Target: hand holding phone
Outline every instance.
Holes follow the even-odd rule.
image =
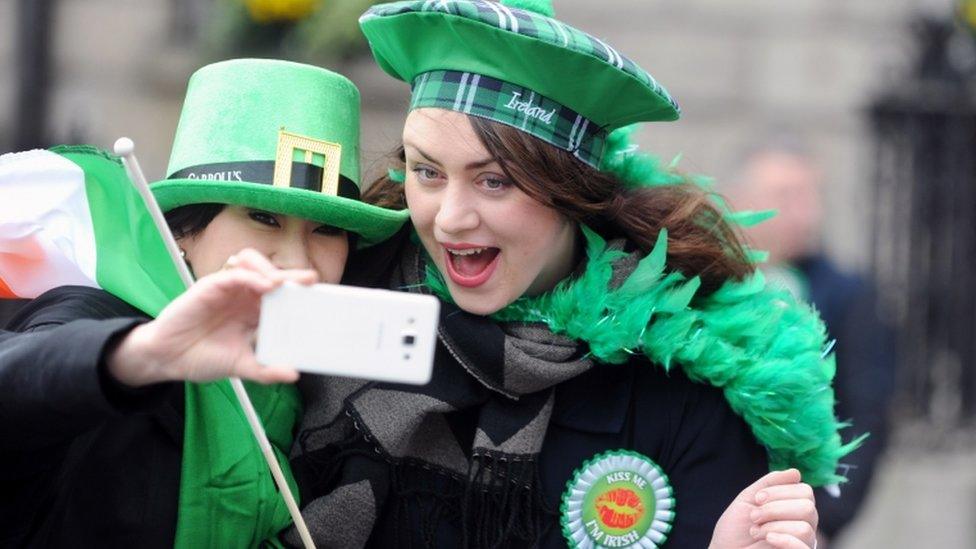
[[[434,296],[328,284],[305,285],[285,284],[263,297],[257,337],[256,355],[259,363],[289,365],[303,372],[400,383],[426,384],[431,376],[440,302]]]

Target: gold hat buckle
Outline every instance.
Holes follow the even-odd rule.
[[[338,195],[342,145],[289,132],[281,128],[279,132],[275,162],[273,182],[274,187],[291,187],[292,164],[295,150],[304,151],[304,163],[312,165],[313,155],[318,154],[324,158],[320,193],[334,196]]]

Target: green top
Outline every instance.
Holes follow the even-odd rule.
[[[213,383],[185,383],[185,423],[178,517],[175,544],[176,548],[214,547],[227,548],[256,547],[290,525],[291,518],[242,410],[228,381],[222,380]],[[263,385],[245,382],[247,390],[293,493],[299,494],[288,462],[288,452],[292,445],[295,427],[302,413],[300,396],[293,385]]]

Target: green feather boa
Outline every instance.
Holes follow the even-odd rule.
[[[619,365],[638,352],[668,370],[677,363],[691,379],[721,388],[732,409],[744,418],[761,444],[767,448],[771,469],[798,468],[809,485],[820,486],[845,481],[836,471],[839,459],[860,445],[861,438],[842,445],[838,430],[842,425],[834,418],[834,396],[831,384],[835,370],[833,357],[825,347],[825,327],[813,309],[794,300],[787,292],[767,290],[761,271],[742,282],[730,281],[710,296],[696,298],[699,280],[666,270],[667,232],[662,231],[652,252],[640,261],[636,269],[618,287],[610,289],[614,263],[628,254],[609,247],[601,237],[583,226],[587,244],[588,263],[582,276],[561,282],[553,291],[540,296],[520,299],[491,316],[498,321],[542,322],[554,332],[588,343],[591,355],[601,362]],[[428,264],[427,285],[441,298],[450,302],[450,294],[439,272]]]
[[[692,380],[720,387],[733,410],[744,418],[761,444],[767,449],[771,469],[798,468],[806,482],[817,487],[846,481],[837,471],[838,460],[858,447],[866,434],[844,445],[838,431],[846,425],[834,417],[834,395],[831,385],[835,372],[834,358],[826,341],[826,328],[813,308],[797,301],[787,292],[768,289],[759,270],[744,281],[729,281],[710,296],[697,296],[700,281],[666,269],[667,231],[662,230],[653,249],[621,285],[611,288],[614,263],[628,254],[609,247],[602,237],[582,226],[587,243],[588,262],[583,275],[561,282],[553,291],[538,297],[522,298],[491,316],[498,321],[544,322],[552,331],[588,343],[591,354],[601,362],[619,365],[638,352],[668,370],[677,363]],[[634,126],[615,131],[609,136],[602,170],[615,174],[627,188],[676,184],[690,180],[707,188],[709,179],[683,176],[674,170],[677,160],[664,169],[655,157],[639,153],[629,139]],[[728,221],[745,227],[770,217],[770,212],[733,212],[719,200]],[[452,301],[441,274],[428,263],[427,285],[445,301]],[[763,253],[754,251],[751,256],[759,260]]]

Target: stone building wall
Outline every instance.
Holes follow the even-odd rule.
[[[946,10],[949,0],[862,0],[854,2],[815,0],[646,0],[564,1],[556,3],[559,17],[609,41],[653,73],[676,96],[684,111],[681,122],[649,126],[639,137],[644,147],[667,158],[682,153],[684,170],[728,179],[736,168],[736,160],[747,145],[771,131],[788,130],[803,136],[828,169],[827,201],[831,217],[826,239],[828,251],[849,268],[863,267],[870,240],[869,216],[871,151],[861,111],[872,92],[890,80],[890,74],[905,63],[909,54],[905,17],[915,9]],[[162,177],[186,79],[201,61],[197,47],[172,38],[171,0],[58,0],[54,48],[55,88],[52,99],[51,134],[56,141],[83,140],[106,146],[123,133],[135,139],[148,177]],[[362,87],[364,100],[364,162],[368,168],[395,143],[406,102],[407,87],[386,77],[365,57],[338,67]],[[0,70],[8,76],[0,80],[0,148],[10,141],[13,102],[15,1],[0,1]]]

